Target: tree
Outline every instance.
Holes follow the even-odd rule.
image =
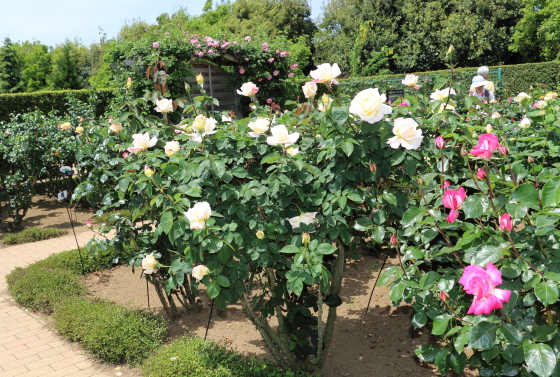
[[[31,92],[44,89],[48,87],[47,78],[51,71],[51,55],[48,50],[47,46],[42,44],[38,41],[28,42],[30,41],[24,41],[18,48],[18,54],[23,62],[22,77],[22,86],[25,92]]]
[[[4,46],[0,47],[0,93],[12,93],[21,92],[21,62],[17,54],[13,44],[9,37],[4,39]]]
[[[82,88],[79,69],[80,55],[80,47],[78,43],[67,40],[62,45],[58,45],[53,52],[52,71],[48,78],[48,82],[51,88],[55,90],[66,89],[80,89]]]

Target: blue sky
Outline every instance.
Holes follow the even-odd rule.
[[[16,42],[37,40],[46,45],[53,47],[58,44],[63,43],[66,38],[70,39],[79,38],[85,46],[100,40],[99,27],[103,29],[109,39],[116,36],[122,25],[135,19],[141,19],[149,23],[156,23],[156,17],[163,13],[171,14],[182,7],[186,8],[190,14],[200,14],[206,0],[191,0],[158,2],[142,0],[22,0],[20,4],[9,0],[0,0],[0,6],[2,17],[0,24],[0,41],[7,37]],[[322,4],[328,0],[310,0],[313,19],[317,18],[321,13]],[[215,4],[221,0],[214,0]]]

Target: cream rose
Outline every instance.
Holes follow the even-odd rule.
[[[112,123],[109,128],[111,132],[119,132],[123,130],[123,128],[121,124],[119,123]]]
[[[298,140],[299,136],[299,132],[294,132],[289,134],[287,129],[285,125],[278,125],[271,128],[272,137],[267,137],[267,143],[272,146],[281,145],[287,147],[294,144]]]
[[[527,98],[531,98],[531,96],[524,92],[520,92],[515,98],[514,96],[514,101],[519,103],[520,102]]]
[[[529,128],[531,124],[531,120],[526,117],[525,117],[520,121],[519,126],[520,128],[525,129]]]
[[[186,212],[184,214],[190,222],[190,229],[204,229],[205,225],[205,220],[209,219],[212,213],[211,208],[208,202],[198,202],[191,208]]]
[[[396,149],[401,146],[409,150],[413,149],[417,149],[421,144],[423,138],[421,130],[417,129],[418,125],[414,119],[410,118],[395,118],[393,132],[395,136],[391,138],[387,141],[391,148]]]
[[[153,255],[153,253],[150,254],[145,256],[142,260],[142,267],[144,270],[143,272],[146,274],[151,274],[157,263],[156,259]]]
[[[418,78],[420,78],[416,75],[410,74],[408,76],[407,74],[403,80],[402,79],[402,84],[407,86],[412,87],[416,86],[418,82]]]
[[[259,89],[255,84],[251,82],[247,82],[242,85],[240,90],[237,90],[237,93],[244,96],[251,97],[255,95],[259,90]]]
[[[201,115],[196,117],[192,127],[194,130],[199,131],[189,135],[191,140],[199,142],[202,142],[204,136],[214,134],[217,132],[216,127],[217,121],[213,118],[207,118]]]
[[[437,90],[430,95],[431,100],[444,100],[451,95],[455,95],[456,93],[454,89],[449,87],[446,88],[441,90]]]
[[[170,157],[177,153],[180,149],[180,146],[178,141],[171,141],[167,142],[164,148],[165,152],[166,155]]]
[[[200,281],[202,278],[210,273],[209,269],[205,266],[203,265],[199,265],[195,267],[192,270],[191,274],[193,278],[197,279],[197,281]]]
[[[248,134],[253,137],[258,137],[263,134],[269,130],[270,120],[267,118],[262,117],[252,122],[249,122],[248,127],[254,132],[249,132]]]
[[[264,239],[265,235],[263,231],[262,230],[258,230],[256,233],[256,237],[260,240]]]
[[[334,79],[341,74],[340,68],[338,66],[336,62],[332,66],[328,63],[324,63],[319,65],[318,65],[316,70],[310,72],[310,76],[314,79],[314,81],[319,83],[334,84],[338,84],[338,81]]]
[[[160,100],[156,100],[156,105],[155,109],[157,112],[164,113],[173,112],[173,101],[170,99],[165,98]]]
[[[287,153],[292,156],[299,154],[299,148],[295,147],[290,147],[286,149],[286,153]]]
[[[316,83],[312,81],[308,82],[307,82],[302,86],[302,90],[303,92],[305,97],[309,99],[315,97],[317,93],[318,88]]]
[[[314,217],[316,216],[318,212],[313,212],[309,213],[302,213],[301,215],[288,219],[289,222],[293,229],[294,228],[298,228],[300,226],[300,222],[308,225],[313,223],[317,221],[318,220]]]
[[[71,123],[67,122],[63,123],[59,125],[58,124],[58,128],[62,129],[63,130],[67,130],[72,128],[72,127]]]
[[[391,107],[385,104],[386,98],[385,94],[379,94],[378,88],[369,88],[358,93],[351,102],[349,112],[360,117],[363,120],[371,124],[378,122],[386,115],[390,114],[392,111]]]
[[[150,137],[148,132],[147,132],[143,134],[136,134],[132,135],[133,141],[133,148],[128,148],[131,149],[135,149],[132,152],[136,153],[141,150],[146,150],[151,147],[155,146],[158,140],[155,136],[151,138]]]

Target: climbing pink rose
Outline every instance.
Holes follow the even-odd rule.
[[[244,74],[245,72],[246,71],[242,68],[238,70],[240,71],[239,72],[240,74]]]
[[[153,42],[152,44],[154,48],[158,48],[159,47],[159,43],[157,42]]]
[[[443,206],[451,210],[449,216],[445,219],[450,223],[454,222],[458,218],[459,214],[458,210],[460,209],[466,197],[466,193],[461,186],[458,190],[448,189],[445,192],[443,196],[442,201]]]
[[[478,139],[478,143],[470,153],[475,156],[486,159],[491,157],[494,150],[498,148],[499,142],[498,138],[496,135],[489,133],[481,135]]]
[[[511,291],[494,288],[502,283],[501,272],[490,262],[485,269],[479,266],[473,265],[466,267],[458,283],[463,285],[465,291],[469,294],[474,294],[474,301],[466,314],[489,314],[495,309],[503,308],[503,302],[507,302],[511,295]]]
[[[508,213],[504,213],[500,218],[499,223],[499,228],[502,232],[507,233],[511,232],[513,227],[511,217]]]

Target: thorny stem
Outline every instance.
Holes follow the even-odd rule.
[[[407,274],[403,263],[402,260],[400,253],[400,246],[398,240],[395,246],[396,250],[396,253],[402,270],[405,275],[405,276],[408,280],[408,276]]]
[[[476,218],[474,220],[478,223],[481,229],[481,230],[486,231],[486,229],[483,225],[480,219]],[[488,232],[493,241],[497,244],[498,243],[496,239],[494,237],[491,232]]]
[[[540,249],[546,257],[550,258],[550,254],[547,253],[546,250],[539,237],[537,235],[536,239],[539,244],[540,248]],[[525,218],[529,226],[533,227],[534,226],[530,219],[528,215],[526,215]]]
[[[510,172],[513,183],[515,188],[519,187],[514,173],[513,172],[512,167],[508,159],[507,162]]]
[[[456,318],[462,322],[472,325],[474,324],[468,321],[467,321],[459,316],[451,307],[447,302],[448,301],[443,301],[444,303],[454,316]]]
[[[550,305],[547,305],[546,309],[547,315],[547,322],[549,326],[553,326],[554,324],[552,313],[552,311]]]
[[[500,311],[502,315],[508,324],[512,322],[510,320],[509,318],[504,312],[502,309],[503,308],[499,308]]]
[[[490,181],[488,164],[486,161],[485,164],[486,172],[485,170],[486,176],[486,181],[488,188],[488,194],[490,201],[490,203],[493,209],[494,213],[498,213],[497,212],[496,208],[493,202],[494,194],[491,187],[491,183]]]
[[[544,276],[541,271],[538,270],[531,262],[526,259],[518,252],[512,239],[510,234],[508,233],[507,235],[513,250],[516,255],[517,256],[522,259],[536,272],[542,277],[544,278]]]

